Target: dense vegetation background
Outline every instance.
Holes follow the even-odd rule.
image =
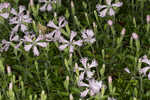
[[[61,0],[61,4],[53,4],[53,10],[49,12],[41,12],[37,9],[42,5],[37,1],[39,0],[34,0],[34,4],[32,7],[29,0],[0,0],[0,3],[9,2],[12,8],[18,9],[19,5],[24,5],[30,13],[31,18],[35,21],[28,25],[29,29],[35,32],[41,30],[43,35],[54,29],[47,27],[47,23],[51,20],[55,20],[55,14],[57,14],[57,18],[60,16],[64,16],[68,22],[68,26],[64,28],[64,31],[68,32],[68,29],[76,31],[79,35],[83,29],[93,29],[96,38],[96,42],[92,44],[87,44],[81,47],[77,47],[73,53],[72,58],[70,59],[68,51],[60,51],[58,48],[59,43],[49,43],[45,49],[40,49],[40,56],[34,56],[32,52],[26,52],[22,44],[19,50],[14,49],[12,45],[7,52],[0,52],[0,100],[71,100],[70,96],[73,96],[74,100],[80,100],[80,93],[83,89],[78,86],[76,80],[77,76],[74,71],[75,63],[80,63],[80,59],[83,57],[88,57],[89,60],[96,59],[98,65],[96,69],[96,73],[97,73],[94,77],[98,80],[102,80],[106,87],[105,91],[103,96],[96,95],[94,96],[83,98],[81,99],[86,100],[89,98],[89,100],[107,100],[108,97],[113,97],[119,100],[150,100],[150,80],[146,77],[139,73],[139,66],[143,67],[147,64],[139,63],[139,59],[146,54],[149,59],[150,53],[149,45],[150,43],[150,32],[148,28],[150,24],[146,22],[146,17],[150,12],[150,0],[120,0],[124,4],[119,8],[115,8],[116,15],[114,16],[99,17],[96,8],[96,4],[104,4],[107,2],[104,0]],[[9,24],[9,20],[0,17],[0,42],[4,39],[8,40],[13,26]],[[118,48],[118,40],[121,36],[120,34],[123,28],[127,29],[121,43]],[[113,91],[110,91],[108,80],[109,75],[112,77],[112,85]],[[137,33],[138,36],[138,40],[135,40],[131,37],[133,32]],[[11,74],[7,74],[7,67],[10,66],[11,70]],[[107,22],[108,20],[112,20],[113,24],[112,26],[109,26]],[[9,88],[9,84],[13,81],[13,88],[11,91]],[[124,69],[127,68],[129,69],[131,73],[127,73]],[[21,37],[24,34],[20,31],[18,33]],[[71,2],[74,2],[74,7],[71,7]],[[118,2],[119,0],[113,0],[113,2]],[[65,78],[69,76],[69,84],[67,78]],[[113,31],[116,34],[113,37]],[[93,27],[93,23],[97,25]],[[80,39],[80,35],[76,37]],[[0,43],[1,48],[3,43]]]

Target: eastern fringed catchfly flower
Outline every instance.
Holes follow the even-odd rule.
[[[74,52],[75,45],[80,46],[78,47],[82,46],[82,42],[84,41],[80,40],[75,41],[74,38],[76,37],[77,33],[73,31],[71,31],[70,36],[70,41],[68,41],[61,36],[60,39],[60,43],[63,43],[59,46],[59,50],[63,50],[68,47],[69,47],[69,50],[70,54]]]
[[[26,10],[25,6],[19,6],[19,10],[18,14],[17,11],[13,8],[12,8],[10,13],[14,15],[12,18],[11,16],[9,20],[10,24],[12,24],[16,25],[12,30],[12,32],[18,32],[20,26],[22,32],[24,32],[28,30],[27,26],[25,24],[33,22],[32,21],[32,20],[29,15],[29,14],[28,10],[27,13]],[[25,13],[26,11],[26,14],[23,13]]]
[[[54,29],[54,30],[46,35],[46,39],[49,41],[55,40],[53,41],[59,40],[59,39],[61,35],[61,29],[66,26],[67,22],[68,23],[65,19],[65,17],[61,16],[60,18],[59,16],[58,25],[57,25],[52,21],[48,21],[50,22],[46,25],[49,27]]]
[[[124,4],[121,2],[113,3],[112,5],[112,0],[106,0],[106,4],[108,5],[104,5],[98,4],[96,6],[98,13],[99,11],[99,16],[103,17],[107,16],[105,15],[107,14],[111,16],[114,16],[115,15],[115,11],[114,11],[113,7],[120,7]]]
[[[94,74],[94,72],[93,71],[91,71],[92,68],[97,67],[98,65],[95,59],[94,60],[92,60],[91,64],[90,63],[88,63],[88,58],[85,57],[85,58],[83,58],[80,61],[82,63],[83,67],[78,67],[78,65],[76,65],[75,69],[78,69],[81,72],[82,71],[83,73],[82,73],[83,75],[86,74],[87,78],[92,78]],[[84,77],[84,76],[83,76]],[[80,80],[81,80],[81,79]]]
[[[56,0],[39,0],[40,3],[45,3],[40,7],[40,11],[51,11],[52,9],[52,3],[56,3]]]
[[[98,81],[94,79],[92,79],[88,80],[88,82],[90,84],[83,83],[85,82],[80,83],[80,86],[85,87],[87,87],[85,91],[84,89],[83,93],[82,91],[80,95],[82,97],[85,97],[88,93],[89,92],[90,92],[90,96],[94,96],[95,94],[99,93],[101,89],[103,84],[102,85],[102,81]]]
[[[40,54],[38,49],[37,46],[43,47],[47,47],[48,43],[41,41],[44,39],[43,36],[44,35],[40,35],[36,38],[34,34],[33,36],[27,35],[29,36],[24,36],[24,40],[25,44],[24,47],[25,51],[30,51],[31,48],[33,48],[33,52],[35,56],[39,56],[39,54]]]
[[[85,30],[84,30],[81,32],[82,34],[83,41],[86,42],[91,43],[91,44],[95,42],[96,40],[94,36],[94,34],[93,30],[89,29]]]
[[[148,59],[146,55],[143,56],[143,57],[139,59],[139,62],[141,62],[149,65],[149,66],[147,66],[139,70],[141,71],[139,71],[142,75],[143,73],[145,77],[146,75],[146,74],[150,68],[150,64],[150,60]],[[150,81],[150,71],[148,74],[148,78]]]
[[[6,2],[4,3],[0,3],[0,16],[6,19],[9,17],[9,13],[8,10],[5,9],[8,9],[10,6],[10,4]],[[7,11],[4,11],[5,10]]]
[[[18,35],[11,33],[9,40],[10,41],[8,41],[4,39],[2,41],[2,47],[0,48],[0,52],[3,52],[6,51],[4,52],[8,51],[8,50],[10,46],[13,42],[18,42],[19,40],[19,35]]]

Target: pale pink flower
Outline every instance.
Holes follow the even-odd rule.
[[[59,39],[61,35],[61,29],[66,26],[67,22],[68,23],[65,19],[65,17],[61,16],[60,18],[59,16],[58,25],[57,25],[52,21],[48,21],[50,22],[46,25],[49,26],[47,27],[54,28],[54,30],[48,34],[46,36],[47,41],[54,41],[59,40]]]
[[[150,61],[145,54],[144,56],[139,59],[139,62],[142,62],[148,64],[149,66],[147,66],[143,68],[142,67],[139,71],[142,75],[143,73],[145,77],[146,75],[146,74],[148,71],[149,69],[150,71]],[[148,77],[149,81],[150,79],[150,72],[149,72]]]
[[[92,60],[91,64],[90,65],[87,61],[89,60],[87,58],[83,58],[79,61],[82,63],[83,67],[84,68],[80,67],[79,68],[76,64],[76,69],[79,69],[77,70],[84,72],[82,74],[87,74],[85,75],[89,78],[93,78],[92,77],[94,74],[95,73],[91,71],[91,68],[97,67],[98,65],[96,61],[97,60]],[[83,75],[81,76],[85,77]]]
[[[95,79],[92,79],[88,80],[88,82],[90,84],[83,83],[85,82],[80,83],[80,86],[87,87],[85,91],[81,92],[80,96],[83,97],[85,97],[88,93],[89,92],[90,92],[90,96],[94,96],[95,94],[99,93],[102,87],[102,81],[96,81]]]
[[[42,34],[41,36],[40,34],[35,40],[35,36],[31,37],[33,36],[24,36],[24,42],[26,43],[24,47],[25,51],[30,51],[31,47],[33,50],[33,52],[35,56],[39,56],[39,54],[40,54],[38,49],[37,46],[43,47],[47,47],[48,43],[44,42],[42,42],[43,38]],[[29,44],[28,45],[28,43],[29,43]]]
[[[114,11],[113,7],[120,7],[124,4],[121,2],[119,2],[112,4],[112,0],[106,0],[106,4],[108,5],[103,5],[97,4],[96,6],[98,13],[99,11],[99,16],[103,17],[107,16],[105,15],[107,14],[111,16],[114,16],[115,15],[115,11]]]
[[[144,56],[139,59],[139,61],[147,64],[150,65],[150,61],[145,54]]]
[[[46,11],[51,11],[52,9],[52,3],[56,3],[56,0],[39,0],[40,3],[45,3],[40,7],[40,11],[43,11],[41,12]]]
[[[80,46],[82,46],[82,40],[79,40],[75,41],[74,39],[77,34],[76,32],[72,31],[71,32],[70,37],[70,41],[65,40],[63,37],[60,37],[60,42],[63,44],[59,46],[59,50],[61,50],[61,51],[68,47],[69,47],[69,50],[70,54],[74,52],[74,47],[75,45]]]
[[[139,38],[137,34],[138,33],[133,32],[132,34],[132,38],[136,40]]]
[[[19,30],[19,26],[22,32],[28,31],[26,30],[28,29],[27,26],[24,24],[27,23],[31,23],[32,21],[32,20],[29,15],[29,13],[27,10],[27,14],[24,14],[24,13],[26,10],[24,6],[19,6],[19,10],[18,14],[17,12],[13,7],[11,10],[11,14],[15,15],[13,16],[15,17],[11,17],[9,21],[11,25],[12,24],[16,25],[12,30],[12,32],[16,32]]]
[[[0,3],[0,16],[6,19],[9,17],[9,13],[7,9],[10,7],[10,4],[6,2],[4,3]],[[2,10],[7,10],[5,12]]]
[[[86,42],[91,43],[91,44],[95,42],[96,40],[94,36],[94,34],[93,30],[89,29],[85,30],[81,32],[82,34],[83,41]]]
[[[100,93],[99,92],[102,87],[102,81],[97,81],[93,79],[91,79],[90,81],[89,79],[90,92],[91,97],[92,96],[96,94],[96,93]]]
[[[4,52],[8,51],[8,50],[10,46],[13,42],[18,42],[19,40],[19,35],[17,35],[13,33],[12,32],[9,38],[9,41],[8,41],[4,39],[2,41],[2,47],[0,49],[1,52],[6,51]]]

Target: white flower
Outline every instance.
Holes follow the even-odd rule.
[[[72,31],[71,30],[70,41],[65,40],[63,37],[60,37],[60,42],[63,44],[59,46],[59,50],[63,50],[68,47],[69,47],[69,50],[70,54],[74,52],[74,47],[75,45],[82,46],[82,40],[76,40],[78,41],[73,40],[77,34],[76,32]]]
[[[80,60],[84,68],[78,67],[79,71],[83,71],[86,75],[88,78],[92,78],[92,77],[94,74],[95,73],[91,71],[91,68],[96,67],[97,67],[98,64],[97,64],[96,60],[92,60],[92,63],[91,64],[87,63],[88,59],[87,58],[83,58]]]
[[[96,6],[98,13],[99,11],[99,16],[104,17],[105,17],[108,12],[108,15],[113,16],[115,15],[115,11],[114,11],[113,7],[120,7],[124,4],[121,2],[119,2],[112,4],[112,0],[106,0],[106,4],[108,5],[103,5],[97,4]]]
[[[54,28],[54,29],[55,30],[50,33],[46,35],[47,40],[49,41],[53,41],[54,40],[55,41],[59,39],[61,35],[61,29],[66,26],[67,22],[68,23],[65,19],[65,17],[61,16],[60,18],[59,16],[58,25],[58,26],[53,23],[55,22],[51,21],[48,21],[50,22],[46,25],[49,26],[47,27]]]
[[[4,3],[0,3],[0,16],[6,19],[10,16],[9,15],[8,11],[3,12],[3,9],[6,9],[10,7],[10,4],[6,2]]]
[[[35,39],[35,36],[24,36],[25,40],[24,38],[24,42],[25,42],[30,44],[26,44],[24,47],[25,51],[29,51],[32,47],[33,48],[33,52],[35,56],[39,56],[39,52],[37,46],[43,47],[47,47],[48,43],[44,42],[41,42],[42,39],[43,41],[43,37],[44,36],[40,35],[36,38],[38,39]]]
[[[19,29],[20,26],[22,32],[24,32],[28,29],[26,25],[24,24],[27,23],[31,23],[32,21],[33,20],[29,17],[29,13],[28,10],[26,15],[24,14],[25,10],[26,10],[24,6],[19,6],[19,10],[18,14],[17,12],[13,7],[11,10],[11,15],[12,13],[15,17],[10,18],[9,22],[11,23],[9,24],[15,24],[16,25],[12,30],[12,32],[17,32]]]
[[[108,97],[108,100],[118,100],[112,97]]]
[[[84,40],[84,41],[92,44],[93,43],[97,40],[95,39],[93,30],[89,29],[82,31],[82,37]]]
[[[40,6],[40,11],[51,11],[52,9],[52,3],[56,3],[56,0],[39,0],[40,3],[44,3],[44,4],[41,8]]]
[[[139,71],[142,75],[143,73],[145,77],[148,70],[150,70],[150,60],[149,61],[146,55],[143,56],[143,57],[139,59],[139,62],[142,62],[148,64],[149,66],[147,66],[139,70],[141,71]],[[150,71],[148,74],[148,78],[150,81]]]
[[[80,87],[81,86],[87,87],[85,91],[81,92],[80,96],[83,97],[85,97],[86,96],[88,92],[90,92],[90,96],[94,96],[95,94],[99,93],[102,87],[102,81],[97,81],[94,79],[90,79],[92,80],[88,80],[89,84],[83,83],[85,82],[80,83]]]

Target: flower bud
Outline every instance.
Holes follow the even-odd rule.
[[[132,38],[136,40],[138,39],[138,37],[137,33],[132,33]]]
[[[10,66],[7,66],[7,72],[10,76],[11,73],[11,69]]]
[[[34,5],[33,1],[35,0],[30,0],[30,6],[33,6]]]
[[[73,95],[71,93],[69,96],[69,100],[74,100],[73,97]]]
[[[10,84],[9,82],[9,90],[12,90],[13,86],[13,85],[12,81]]]
[[[112,20],[108,20],[107,22],[109,26],[112,26],[113,24]]]
[[[150,15],[147,15],[146,18],[147,23],[149,23],[150,21]]]
[[[126,31],[126,29],[124,27],[121,32],[121,35],[124,36]]]
[[[74,4],[72,0],[71,3],[71,7],[74,8]]]
[[[110,75],[108,78],[108,83],[111,84],[112,84],[112,77]]]

